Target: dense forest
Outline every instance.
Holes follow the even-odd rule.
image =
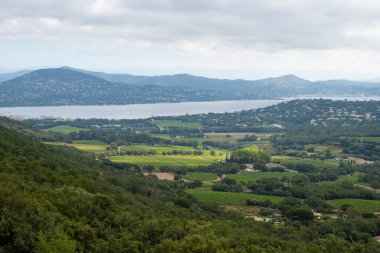
[[[2,251],[11,252],[250,252],[378,252],[379,248],[376,242],[369,240],[366,234],[375,235],[379,233],[380,221],[374,218],[366,219],[358,217],[353,219],[320,223],[309,221],[301,206],[291,212],[288,226],[277,226],[245,219],[238,213],[225,211],[214,205],[198,201],[183,191],[185,184],[180,181],[159,181],[153,176],[144,176],[138,168],[127,164],[114,164],[106,159],[96,160],[92,154],[79,151],[74,148],[46,145],[25,134],[29,131],[17,123],[5,120],[6,124],[0,127],[0,168],[1,172],[0,203],[0,243]],[[350,233],[350,240],[346,239],[345,233]]]
[[[296,100],[261,109],[233,113],[193,115],[132,120],[115,120],[93,119],[85,120],[31,119],[20,122],[0,117],[0,150],[1,192],[0,249],[6,252],[268,252],[380,252],[378,243],[372,238],[380,234],[380,220],[376,215],[380,198],[379,169],[379,103],[374,101],[360,102],[321,100]],[[228,206],[215,203],[216,195],[208,199],[203,197],[208,194],[222,194],[221,202],[236,203]],[[173,180],[158,180],[159,173],[172,175]],[[250,212],[254,212],[254,216],[265,218],[270,222],[257,222]],[[362,159],[362,164],[354,164],[349,158]],[[247,172],[247,166],[251,166],[251,172]],[[323,215],[320,220],[314,215]]]

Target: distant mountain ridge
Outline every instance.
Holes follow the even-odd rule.
[[[257,80],[225,79],[210,78],[185,74],[166,75],[156,76],[138,76],[127,74],[112,74],[101,72],[95,72],[71,68],[69,67],[64,67],[99,77],[112,82],[119,82],[138,85],[156,85],[174,87],[172,86],[197,89],[201,89],[227,91],[253,92],[260,96],[274,96],[279,97],[284,96],[311,95],[327,95],[331,96],[358,95],[380,95],[380,83],[352,81],[348,80],[329,80],[313,82],[291,74],[277,77],[271,77]]]
[[[6,73],[0,74],[0,83],[6,81],[10,80],[17,77],[21,76],[28,73],[32,71],[33,70],[21,70],[19,71],[18,71],[10,73]]]
[[[51,69],[40,69],[1,83],[0,86],[0,106],[24,106],[47,105],[94,105],[117,104],[151,103],[168,102],[201,101],[229,100],[230,99],[254,99],[258,97],[255,94],[249,93],[233,93],[219,91],[187,89],[180,87],[169,87],[154,85],[137,85],[111,82],[95,76],[80,72],[64,68],[53,68]]]
[[[144,103],[171,102],[227,100],[269,98],[304,96],[380,96],[380,83],[359,82],[346,80],[332,80],[312,82],[293,75],[266,78],[252,81],[236,79],[237,80],[209,78],[185,74],[154,76],[136,76],[128,74],[113,74],[76,69],[68,67],[41,69],[33,71],[18,72],[9,74],[17,77],[0,83],[0,106],[56,105],[74,105],[121,104]]]

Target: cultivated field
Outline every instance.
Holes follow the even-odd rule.
[[[317,160],[319,159],[313,160],[292,160],[282,159],[280,160],[279,160],[281,164],[288,167],[292,165],[290,164],[305,165],[310,165],[314,166],[318,168],[322,168],[337,169],[339,166],[339,161],[333,160]]]
[[[45,142],[45,144],[56,145],[60,145],[72,147],[85,151],[98,153],[102,153],[106,151],[108,146],[107,144],[85,144],[85,142],[83,141],[79,141],[70,144],[62,142]]]
[[[332,200],[328,202],[337,208],[340,208],[341,206],[346,204],[351,205],[356,208],[363,212],[380,212],[380,200],[374,200],[356,199],[339,199],[335,200]]]
[[[363,141],[369,142],[380,143],[380,137],[359,137],[358,139],[362,140]]]
[[[343,175],[339,176],[338,181],[347,181],[353,183],[354,183],[358,182],[360,173],[354,173],[356,174],[348,175]]]
[[[155,122],[160,129],[175,127],[178,128],[184,128],[193,129],[202,128],[202,124],[199,122],[183,122],[179,120],[156,120]]]
[[[185,179],[193,181],[197,180],[204,181],[208,181],[215,180],[217,179],[217,175],[212,173],[206,172],[190,172],[192,173],[188,173],[185,177]]]
[[[267,178],[276,178],[280,179],[285,176],[289,178],[290,178],[298,173],[290,172],[243,172],[239,174],[230,174],[226,176],[226,177],[234,179],[238,182],[240,182],[242,181],[246,183],[252,181],[256,181],[260,179]]]
[[[124,151],[149,151],[153,150],[157,152],[158,154],[162,154],[164,152],[169,152],[173,150],[188,151],[195,151],[196,149],[192,147],[184,146],[175,146],[171,145],[165,146],[156,146],[140,145],[136,145],[134,146],[124,146],[121,148],[123,152]]]
[[[73,127],[69,125],[61,125],[59,126],[54,127],[50,128],[44,130],[48,131],[59,132],[59,133],[68,134],[74,132],[84,131],[88,129],[82,128]]]
[[[187,156],[179,155],[163,155],[145,156],[141,156],[123,155],[121,156],[111,156],[110,159],[111,161],[121,163],[130,163],[140,165],[138,166],[153,165],[156,169],[162,166],[175,167],[188,167],[207,166],[213,163],[217,162],[218,158],[217,156],[201,156],[185,155]]]

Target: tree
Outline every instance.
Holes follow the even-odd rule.
[[[376,190],[379,189],[380,189],[380,182],[378,181],[371,181],[369,184],[371,185],[369,186]]]
[[[304,207],[299,207],[301,208],[296,208],[288,210],[286,214],[287,217],[292,220],[296,220],[300,221],[304,224],[307,224],[313,220],[314,218],[313,212],[309,209]]]
[[[270,160],[270,156],[269,152],[259,148],[258,146],[250,146],[252,147],[248,147],[240,149],[239,149],[233,152],[232,153],[229,160],[230,162],[245,163],[260,163],[258,162],[264,163],[268,163]]]
[[[155,169],[156,168],[152,165],[147,165],[142,168],[149,173],[152,173]]]
[[[303,186],[307,183],[309,182],[309,178],[306,175],[302,174],[298,174],[294,176],[291,179],[291,183],[295,185]]]

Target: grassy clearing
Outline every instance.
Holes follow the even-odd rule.
[[[121,163],[130,163],[140,165],[138,166],[152,165],[157,168],[161,166],[178,167],[188,167],[207,166],[217,162],[218,157],[206,156],[183,156],[179,155],[171,156],[165,155],[143,156],[133,156],[125,155],[123,156],[114,156],[110,157],[111,161]]]
[[[358,139],[362,140],[363,141],[369,142],[380,143],[380,137],[359,137]]]
[[[339,166],[339,161],[333,160],[294,160],[282,159],[284,160],[280,160],[280,163],[285,166],[293,164],[304,165],[310,165],[320,168],[337,169]]]
[[[354,173],[356,174],[347,175],[343,175],[339,176],[339,177],[337,181],[347,181],[353,183],[354,183],[358,182],[360,173]]]
[[[106,143],[101,141],[95,140],[81,140],[77,141],[72,142],[76,144],[81,144],[96,145],[107,145]]]
[[[230,178],[234,179],[238,182],[242,181],[246,183],[250,181],[256,181],[260,179],[267,178],[276,178],[280,179],[284,176],[286,176],[289,178],[290,178],[298,173],[290,172],[243,172],[240,174],[232,175],[234,174],[227,175],[228,178]]]
[[[69,125],[59,125],[61,126],[57,126],[50,128],[44,130],[48,131],[59,132],[59,133],[68,134],[74,132],[84,131],[88,129],[82,128],[73,127]]]
[[[248,193],[241,193],[225,192],[221,192],[202,190],[198,190],[186,190],[186,192],[192,195],[198,199],[209,203],[226,204],[237,204],[242,205],[246,204],[246,200],[249,199],[253,200],[264,201],[268,199],[275,203],[281,202],[284,198],[282,197],[266,195],[260,195]]]
[[[107,149],[108,145],[104,144],[90,144],[74,143],[70,144],[62,142],[45,142],[45,144],[56,145],[60,145],[72,147],[77,148],[77,149],[90,152],[101,153],[105,152]]]
[[[247,135],[256,135],[259,139],[260,137],[260,141],[255,141],[257,142],[264,141],[268,141],[268,140],[272,134],[266,133],[205,133],[205,137],[201,138],[197,138],[171,137],[167,134],[153,134],[152,136],[159,138],[168,140],[169,139],[174,141],[177,140],[181,140],[197,142],[201,143],[205,141],[223,142],[236,143],[237,143],[238,140],[242,139]]]
[[[299,158],[291,156],[279,155],[275,155],[270,158],[275,161],[282,160],[299,160]]]
[[[203,181],[207,181],[216,180],[218,176],[212,173],[206,172],[190,172],[192,173],[188,173],[185,177],[185,179],[193,181],[198,180]]]
[[[156,120],[155,122],[159,128],[170,128],[174,127],[179,128],[184,128],[193,129],[202,128],[202,124],[199,122],[183,122],[179,120]]]
[[[356,208],[363,212],[380,212],[380,200],[374,200],[356,199],[339,199],[335,200],[332,200],[328,202],[337,208],[340,208],[342,205],[347,204],[351,205]]]
[[[198,151],[194,147],[184,146],[171,145],[163,146],[157,146],[139,145],[135,145],[133,146],[126,146],[122,147],[123,152],[124,151],[148,151],[155,150],[157,154],[161,155],[165,152],[166,153],[174,150],[183,151]],[[223,150],[215,148],[211,148],[210,150],[202,150],[204,156],[211,156],[210,152],[211,150],[215,151],[215,157],[219,157],[219,160],[220,158],[225,156],[226,152]]]
[[[125,151],[147,151],[154,150],[158,153],[162,154],[162,152],[169,152],[173,150],[189,151],[193,151],[197,150],[192,147],[184,146],[175,146],[171,145],[165,146],[155,146],[141,145],[137,145],[135,146],[126,146],[122,147],[122,150]]]

